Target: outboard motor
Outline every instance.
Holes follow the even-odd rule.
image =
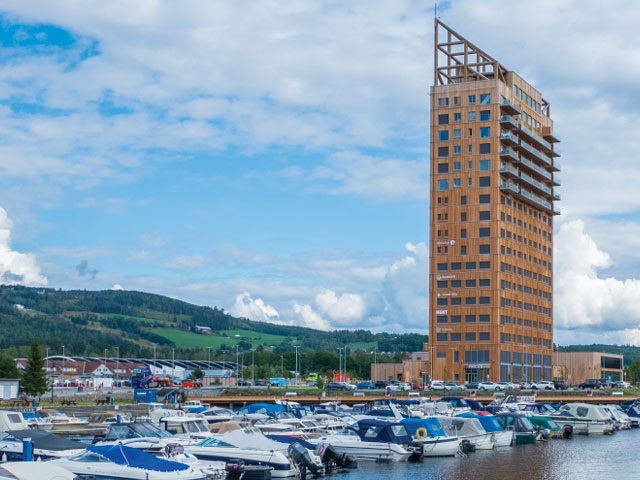
[[[460,451],[465,454],[475,452],[476,448],[468,439],[465,439],[461,441],[460,446]]]
[[[301,473],[301,480],[306,479],[307,470],[311,471],[313,475],[317,475],[321,473],[321,469],[311,458],[307,449],[298,443],[291,443],[287,449],[288,455],[299,468]]]
[[[243,477],[245,470],[245,466],[243,461],[238,459],[229,459],[225,465],[225,470],[227,473],[227,478],[231,480],[240,479]]]
[[[352,458],[343,453],[342,455],[338,454],[336,450],[330,445],[326,443],[322,443],[317,445],[315,452],[320,458],[325,467],[325,472],[327,473],[336,468],[357,468],[357,463]]]
[[[564,425],[562,429],[562,435],[564,439],[568,439],[573,437],[573,425]]]

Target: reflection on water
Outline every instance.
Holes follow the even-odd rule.
[[[581,479],[611,479],[615,480],[640,479],[640,455],[637,450],[640,443],[640,429],[618,432],[611,436],[578,436],[571,440],[553,440],[532,445],[520,445],[510,448],[502,448],[491,451],[477,451],[464,458],[444,458],[426,459],[421,463],[377,464],[373,462],[360,461],[357,469],[348,473],[348,480],[454,479],[489,480],[527,480],[531,479],[552,480]]]

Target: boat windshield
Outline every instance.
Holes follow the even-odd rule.
[[[111,461],[102,456],[90,451],[85,450],[81,452],[68,458],[70,461],[79,462],[89,463],[104,462],[109,463]]]
[[[134,430],[142,436],[150,437],[165,438],[173,437],[170,433],[163,430],[152,424],[147,422],[148,423],[134,423],[129,426]]]
[[[214,438],[207,438],[198,443],[197,446],[208,447],[226,447],[235,448],[234,446],[218,439]]]
[[[5,442],[18,442],[22,443],[22,440],[20,440],[12,435],[11,435],[7,433],[3,433],[1,434],[0,435],[0,441]]]

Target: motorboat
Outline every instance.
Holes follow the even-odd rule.
[[[480,422],[477,418],[473,418],[444,416],[436,416],[448,436],[456,436],[463,440],[468,440],[477,450],[490,450],[495,447],[494,434],[485,430]]]
[[[211,407],[211,408],[204,410],[202,414],[208,423],[212,424],[224,422],[233,421],[237,415],[236,413],[229,409],[224,408],[220,407]]]
[[[328,444],[334,448],[339,455],[343,454],[356,459],[377,460],[404,461],[417,452],[409,447],[413,440],[407,432],[405,426],[400,423],[385,422],[377,419],[363,419],[339,432],[307,440],[312,444],[316,445],[324,443]]]
[[[59,466],[53,465],[49,462],[35,462],[22,461],[18,462],[5,463],[0,465],[0,480],[40,480],[44,479],[53,480],[74,480],[78,477],[73,473]]]
[[[631,425],[633,427],[638,427],[640,424],[640,409],[631,403],[627,405],[621,405],[620,408],[622,408],[630,419]]]
[[[73,430],[83,429],[88,426],[88,420],[66,415],[54,409],[40,409],[38,412],[44,419],[52,424],[52,431]]]
[[[614,429],[619,430],[627,430],[631,428],[631,422],[628,416],[623,412],[617,410],[617,406],[611,405],[601,405],[600,407],[604,413],[609,415],[614,425]]]
[[[516,445],[521,444],[528,444],[535,443],[539,434],[529,420],[527,415],[520,412],[498,412],[495,417],[503,428],[506,430],[511,429],[515,431],[515,441]]]
[[[495,447],[508,447],[512,446],[516,435],[515,429],[510,426],[503,427],[494,415],[487,414],[487,415],[477,413],[476,411],[471,413],[464,413],[457,415],[457,417],[474,418],[478,419],[478,420],[486,432],[493,433],[494,443]]]
[[[186,445],[184,449],[186,453],[191,454],[200,460],[215,461],[226,461],[234,459],[240,460],[246,465],[259,465],[272,467],[271,476],[275,478],[286,478],[295,476],[299,470],[287,455],[288,445],[272,441],[267,438],[259,432],[243,430],[235,430],[218,435],[212,435],[194,444]]]
[[[51,463],[70,471],[79,476],[97,478],[125,480],[204,480],[206,475],[199,470],[186,464],[159,458],[146,452],[133,448],[121,445],[92,445],[76,455],[70,457],[52,460]]]
[[[426,457],[435,457],[454,456],[460,451],[460,438],[453,436],[447,436],[437,418],[405,418],[400,421],[405,427],[407,431],[413,438],[412,445],[418,445],[421,451],[421,456]]]
[[[574,434],[610,434],[614,431],[613,423],[610,417],[604,413],[597,406],[584,403],[570,403],[562,406],[548,416],[561,426],[568,425],[572,425]]]
[[[53,425],[50,420],[42,418],[37,412],[24,412],[22,414],[25,420],[28,424],[29,428],[41,430],[50,431],[53,429]]]
[[[34,460],[45,460],[70,456],[78,453],[84,449],[86,445],[79,442],[60,437],[50,432],[39,430],[28,429],[22,430],[8,431],[0,434],[0,460],[3,462],[23,461],[23,441],[30,439],[33,447],[33,456]]]
[[[550,417],[534,415],[528,415],[528,419],[536,429],[540,431],[544,439],[565,439],[572,438],[573,434],[573,427],[569,425],[560,426],[552,419]]]
[[[207,421],[203,418],[199,416],[172,416],[160,418],[159,423],[160,428],[174,435],[206,435],[210,433]]]

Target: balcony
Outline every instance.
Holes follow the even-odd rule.
[[[526,174],[521,171],[518,178],[519,181],[526,183],[527,186],[534,189],[539,193],[551,196],[552,192],[551,188],[538,181]]]
[[[509,148],[502,148],[500,152],[500,156],[503,158],[509,159],[513,161],[518,161],[519,159],[518,154],[517,156],[516,152]]]
[[[516,196],[526,202],[533,206],[544,209],[550,212],[553,211],[551,203],[532,193],[526,190],[520,189]]]
[[[514,178],[518,177],[518,173],[517,169],[512,166],[511,165],[502,163],[500,169],[500,173],[504,174],[507,176]]]
[[[552,178],[552,174],[546,170],[540,167],[524,157],[520,157],[519,162],[522,167],[525,167],[531,171],[531,172],[539,175],[545,179],[550,181]]]
[[[561,171],[561,163],[556,159],[554,159],[552,168],[554,172],[556,172]]]
[[[553,211],[553,215],[561,215],[561,210],[559,209],[554,209]]]
[[[502,110],[508,114],[509,114],[513,115],[522,113],[522,110],[516,105],[507,101],[505,97],[501,97],[500,106],[501,110]]]
[[[513,145],[517,145],[519,142],[517,137],[512,133],[508,131],[504,130],[502,130],[500,134],[500,140],[503,141],[508,144]]]
[[[553,195],[554,201],[561,201],[561,195],[558,193],[554,193]]]
[[[516,185],[511,182],[507,181],[501,181],[500,185],[500,189],[503,190],[517,194],[520,190]]]
[[[526,143],[522,142],[518,146],[521,150],[527,153],[537,159],[545,163],[550,166],[552,165],[551,159],[544,154],[538,150],[531,146]]]
[[[520,135],[526,137],[530,141],[534,142],[538,146],[545,150],[550,151],[552,148],[551,144],[538,135],[528,128],[524,126],[521,126],[520,131]]]
[[[543,127],[542,130],[542,134],[543,138],[551,143],[559,143],[560,141],[557,137],[552,134],[551,127]]]
[[[517,120],[511,116],[509,115],[504,114],[500,116],[500,122],[503,127],[516,130],[520,128],[520,126]]]
[[[552,181],[554,186],[561,186],[561,182],[559,178],[557,178],[554,174],[554,177]]]

